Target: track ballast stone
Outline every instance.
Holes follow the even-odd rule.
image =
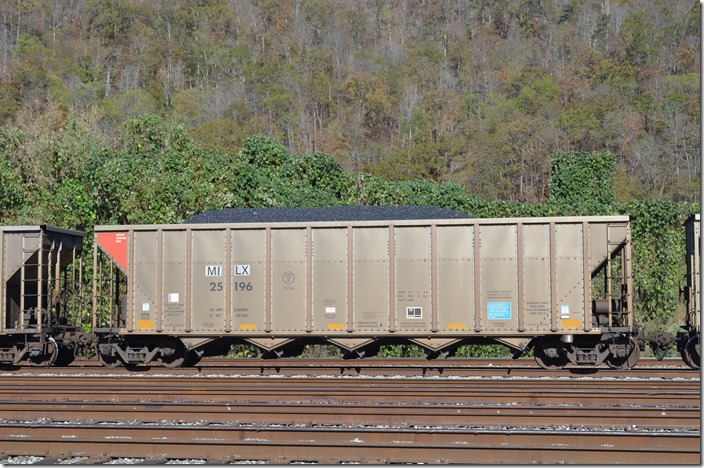
[[[430,206],[360,206],[341,206],[318,208],[294,208],[282,207],[221,209],[200,213],[188,219],[184,223],[193,224],[240,223],[276,223],[330,221],[365,221],[398,220],[451,219],[464,219],[473,217],[461,212]]]

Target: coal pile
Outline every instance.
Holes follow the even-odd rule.
[[[472,217],[464,213],[431,206],[337,206],[322,208],[285,208],[281,207],[261,208],[241,208],[214,210],[198,214],[185,221],[185,223],[203,224],[218,223],[271,223],[294,222],[337,221],[363,221],[398,220],[453,219],[464,219]]]

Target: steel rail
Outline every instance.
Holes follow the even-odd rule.
[[[163,402],[119,402],[37,401],[24,402],[12,401],[0,401],[0,413],[4,421],[30,421],[77,422],[81,421],[158,423],[168,421],[173,423],[204,424],[220,423],[329,425],[340,424],[392,425],[402,427],[425,425],[446,426],[560,427],[603,429],[633,428],[664,429],[675,431],[692,431],[700,429],[701,413],[699,408],[671,408],[635,406],[614,408],[604,407],[524,405],[519,407],[506,405],[440,404],[403,404],[289,403],[218,403],[185,401]]]
[[[193,394],[220,394],[255,393],[277,395],[307,391],[317,393],[354,394],[361,391],[367,393],[410,395],[423,395],[427,393],[446,393],[451,397],[470,395],[480,391],[503,391],[507,393],[538,392],[544,395],[565,394],[598,393],[606,398],[618,398],[631,393],[636,395],[641,393],[658,397],[657,393],[682,396],[697,395],[700,389],[700,380],[604,380],[598,379],[582,380],[526,379],[509,378],[505,379],[465,379],[439,378],[417,379],[394,378],[388,379],[368,379],[337,377],[299,378],[273,378],[269,377],[247,378],[228,377],[222,378],[182,378],[170,376],[141,376],[132,377],[52,376],[24,378],[20,376],[10,378],[0,377],[0,395],[23,397],[17,392],[20,387],[23,393],[48,391],[53,393],[80,394],[93,394],[97,391],[108,393],[136,393],[153,392],[152,396],[167,395],[170,400],[176,390]]]
[[[381,402],[434,402],[438,403],[467,402],[478,404],[502,403],[523,404],[571,404],[620,406],[633,404],[699,407],[701,386],[698,379],[684,380],[647,379],[643,380],[601,379],[569,379],[563,380],[518,378],[496,379],[422,378],[399,378],[395,379],[344,377],[297,378],[279,377],[180,377],[155,375],[99,377],[87,376],[26,376],[14,375],[0,377],[0,400],[94,399],[97,394],[107,400],[171,401],[175,398],[202,401],[222,401],[235,402],[260,401],[309,401],[322,402],[341,401],[363,403],[370,401]]]
[[[345,427],[208,426],[204,427],[163,425],[79,425],[47,423],[40,426],[35,425],[6,423],[0,425],[0,452],[13,455],[42,453],[53,456],[95,456],[161,458],[195,458],[241,460],[262,460],[275,463],[301,461],[328,463],[352,462],[373,463],[577,463],[700,464],[700,432],[684,433],[655,432],[452,429],[443,428]]]

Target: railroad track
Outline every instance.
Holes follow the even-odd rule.
[[[682,406],[698,406],[700,399],[700,382],[698,378],[686,380],[648,379],[621,379],[582,377],[578,379],[554,379],[517,377],[495,378],[453,378],[431,377],[422,378],[344,377],[300,377],[270,376],[244,377],[210,376],[193,378],[158,374],[129,375],[118,374],[106,376],[72,375],[57,376],[53,375],[0,375],[0,400],[20,400],[75,399],[82,401],[94,399],[97,394],[107,401],[149,401],[166,402],[178,397],[195,401],[224,401],[228,402],[267,401],[311,401],[317,403],[345,401],[357,403],[372,401],[380,403],[436,402],[441,403],[471,402],[485,404],[499,403],[522,404],[572,404],[620,406],[631,404],[656,405],[668,399]]]
[[[699,435],[690,433],[603,431],[457,429],[452,428],[336,427],[209,426],[205,427],[163,425],[152,426],[98,425],[73,425],[48,423],[40,426],[17,424],[0,426],[0,445],[4,450],[11,443],[30,453],[42,453],[53,446],[52,459],[81,456],[93,461],[109,452],[111,458],[122,457],[142,458],[149,462],[166,459],[191,459],[205,453],[209,461],[263,461],[271,463],[310,462],[323,463],[357,462],[366,463],[496,463],[521,464],[533,462],[558,463],[610,464],[622,462],[644,464],[700,463]]]
[[[495,404],[465,404],[411,403],[402,405],[386,404],[318,403],[247,403],[174,401],[170,402],[105,402],[49,401],[37,402],[0,401],[0,412],[5,420],[15,421],[66,422],[94,421],[129,424],[156,424],[168,421],[174,424],[206,425],[211,424],[265,424],[327,426],[343,424],[352,425],[435,427],[573,427],[581,430],[645,428],[652,431],[663,430],[684,432],[697,430],[701,421],[699,408],[690,407],[657,408],[653,407],[631,406],[617,408],[605,407],[525,405],[519,406]]]
[[[459,376],[470,377],[493,376],[560,377],[583,376],[638,377],[687,378],[700,374],[698,370],[687,367],[679,357],[659,360],[649,358],[641,359],[639,366],[629,370],[622,370],[588,366],[551,370],[541,369],[532,358],[513,359],[453,358],[445,360],[370,358],[360,360],[287,358],[274,360],[266,359],[245,359],[205,358],[197,366],[182,368],[147,367],[149,366],[107,368],[100,365],[97,360],[76,360],[70,367],[50,368],[25,366],[0,368],[0,372],[81,374],[88,372],[95,374],[129,374],[149,372],[166,373],[173,375],[327,375],[444,376]]]
[[[588,375],[522,376],[499,374],[472,377],[424,375],[384,377],[372,375],[304,375],[299,366],[297,375],[241,375],[190,373],[169,369],[116,370],[96,373],[88,366],[80,373],[70,369],[44,369],[44,374],[20,371],[0,373],[0,454],[0,461],[31,460],[49,464],[66,459],[80,463],[97,464],[122,458],[150,463],[193,458],[221,463],[246,462],[290,463],[304,461],[327,463],[355,462],[368,463],[639,463],[701,463],[700,373],[690,372],[671,377],[619,377],[610,371]]]

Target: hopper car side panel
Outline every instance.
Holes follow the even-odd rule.
[[[404,337],[433,350],[472,337],[488,337],[522,349],[537,337],[553,336],[569,344],[578,336],[592,336],[589,347],[605,333],[627,334],[633,331],[629,222],[626,216],[596,217],[382,221],[125,226],[96,226],[95,258],[103,260],[99,271],[109,272],[110,281],[99,278],[94,309],[97,332],[130,336],[174,336],[193,349],[218,337],[231,336],[267,349],[310,337],[326,339],[350,351],[375,338]],[[566,353],[562,346],[551,344],[546,352]],[[159,350],[144,353],[158,356]]]

